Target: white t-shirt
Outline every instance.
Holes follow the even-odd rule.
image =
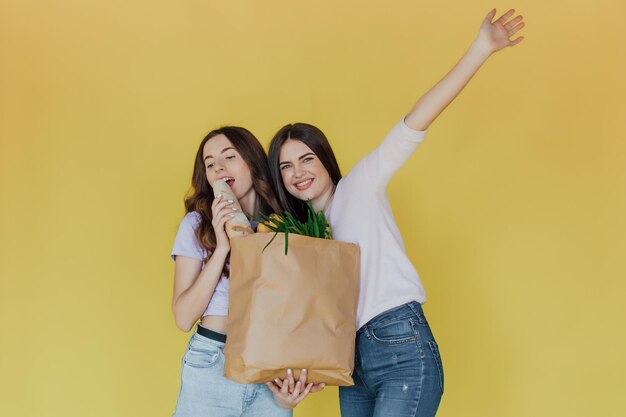
[[[357,311],[357,328],[361,327],[378,314],[395,307],[414,300],[423,304],[426,300],[425,292],[417,272],[407,257],[402,237],[394,219],[386,191],[387,185],[394,174],[402,166],[423,140],[426,132],[410,129],[403,120],[396,124],[384,140],[375,150],[365,157],[345,176],[338,183],[332,200],[325,212],[335,240],[359,244],[360,248],[360,290]]]

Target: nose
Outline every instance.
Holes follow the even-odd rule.
[[[294,164],[294,176],[297,178],[299,178],[303,176],[305,171],[304,170],[300,165],[301,164]]]

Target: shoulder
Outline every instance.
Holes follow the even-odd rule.
[[[201,222],[202,218],[200,213],[194,211],[188,213],[184,216],[180,222],[178,230],[177,238],[180,239],[187,240],[191,239],[194,240],[196,239],[195,234]]]
[[[191,226],[191,228],[195,229],[200,223],[202,218],[200,214],[196,211],[193,211],[186,214],[181,221],[181,226],[185,225],[186,226]]]
[[[175,259],[177,255],[181,255],[197,259],[202,261],[206,256],[206,252],[199,242],[196,236],[196,231],[201,219],[201,215],[196,212],[190,212],[185,215],[180,224],[172,252],[172,258]]]

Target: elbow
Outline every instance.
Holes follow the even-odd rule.
[[[175,320],[177,327],[181,330],[186,333],[190,331],[193,327],[193,323],[188,320],[184,320],[177,317],[176,316],[176,320]]]
[[[185,315],[184,312],[178,311],[173,305],[173,312],[175,320],[176,326],[181,330],[186,333],[190,331],[193,327],[196,321],[196,320],[190,318]]]
[[[425,115],[421,115],[414,111],[412,111],[404,117],[404,121],[405,125],[411,129],[419,131],[426,131],[429,127],[433,120],[429,120]]]

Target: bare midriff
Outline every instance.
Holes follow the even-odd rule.
[[[217,316],[209,315],[202,318],[201,325],[204,327],[217,332],[227,334],[227,316]]]

